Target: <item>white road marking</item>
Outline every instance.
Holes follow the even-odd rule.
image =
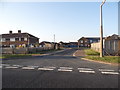
[[[8,64],[2,64],[2,66],[11,66]]]
[[[2,68],[1,64],[0,67],[1,68]]]
[[[83,70],[79,70],[79,72],[91,73],[95,73],[95,71],[91,71]]]
[[[78,70],[92,70],[94,69],[88,68],[78,68]]]
[[[104,69],[99,69],[99,71],[114,71],[116,70]]]
[[[74,68],[68,67],[60,67],[60,69],[72,69]]]
[[[55,69],[51,68],[38,68],[38,70],[40,70],[51,71]]]
[[[21,67],[23,66],[17,65],[13,65],[11,66]]]
[[[15,69],[19,67],[14,67],[16,66],[12,67],[14,66],[8,66],[4,68]]]
[[[33,67],[22,67],[22,69],[26,70],[24,69],[28,70],[32,70],[36,68]]]
[[[72,72],[72,70],[68,69],[58,69],[58,71],[68,72]]]
[[[34,68],[38,68],[40,66],[26,66],[29,67]]]
[[[56,69],[55,68],[57,67],[49,66],[44,66],[44,68]]]
[[[118,75],[120,73],[116,72],[104,72],[104,71],[100,73],[105,74],[114,74]]]

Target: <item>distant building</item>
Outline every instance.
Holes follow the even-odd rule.
[[[39,47],[43,47],[53,49],[60,49],[60,45],[59,44],[54,42],[43,41],[39,43]]]
[[[100,38],[98,37],[83,37],[79,39],[78,42],[78,47],[90,47],[91,45],[91,43],[99,42],[100,40]]]
[[[0,42],[2,47],[22,47],[33,46],[37,44],[39,44],[39,38],[32,35],[28,33],[21,33],[21,30],[18,30],[18,33],[12,33],[12,31],[9,31],[9,34],[4,34],[0,35]]]
[[[59,42],[61,48],[69,48],[70,46],[70,48],[74,47],[78,47],[78,43],[76,42],[67,42],[69,43],[64,42],[60,41],[62,42]]]
[[[120,36],[115,34],[111,35],[113,36],[109,36],[105,38],[104,48],[105,47],[104,49],[106,54],[113,55],[120,55]]]
[[[39,43],[39,46],[42,47],[46,47],[51,48],[52,47],[53,49],[54,45],[52,42],[45,41],[43,41]]]

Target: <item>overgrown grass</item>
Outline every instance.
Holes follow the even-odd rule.
[[[106,56],[102,57],[96,56],[86,56],[85,58],[97,61],[102,61],[112,63],[120,63],[120,57],[118,56]]]
[[[86,55],[100,55],[100,53],[91,49],[86,49],[84,50]]]

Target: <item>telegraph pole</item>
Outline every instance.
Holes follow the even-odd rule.
[[[55,42],[55,33],[54,35],[54,44]]]
[[[104,0],[100,6],[100,57],[101,57],[105,56],[103,54],[103,27],[102,14],[102,7],[106,0]]]

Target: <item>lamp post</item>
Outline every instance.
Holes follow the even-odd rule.
[[[102,15],[102,7],[106,0],[104,0],[100,6],[100,57],[101,57],[105,56],[103,54],[103,28]]]

